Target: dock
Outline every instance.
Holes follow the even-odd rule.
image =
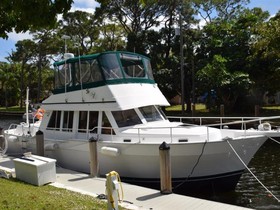
[[[172,193],[173,194],[161,194],[159,190],[156,190],[125,183],[122,183],[122,186],[124,194],[123,202],[119,203],[119,205],[127,209],[136,210],[166,210],[175,209],[182,210],[186,209],[191,210],[205,210],[203,209],[212,210],[248,210],[248,208],[242,207],[206,200]],[[97,177],[92,178],[87,174],[74,171],[63,168],[56,166],[56,182],[49,184],[55,187],[63,188],[69,190],[88,195],[95,197],[98,197],[105,194],[106,187],[105,186],[106,179]],[[14,165],[13,157],[0,157],[0,175],[7,174],[13,174],[15,170]],[[108,200],[104,200],[105,203]]]

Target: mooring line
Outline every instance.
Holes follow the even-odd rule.
[[[280,200],[266,187],[254,174],[243,161],[236,151],[233,147],[228,140],[226,140],[228,144],[229,144],[231,148],[234,152],[241,162],[245,167],[251,174],[262,186],[265,190],[279,202],[280,202]]]
[[[280,142],[279,142],[271,137],[268,136],[266,137],[278,144],[280,144]]]

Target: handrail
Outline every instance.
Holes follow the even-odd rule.
[[[198,119],[199,119],[199,124],[200,126],[204,124],[202,124],[203,119],[215,119],[220,121],[220,123],[206,124],[203,125],[208,126],[221,126],[221,128],[225,125],[240,124],[241,122],[242,126],[241,129],[244,130],[244,127],[243,127],[246,123],[255,122],[259,121],[260,125],[264,120],[272,120],[279,119],[280,121],[280,116],[261,117],[185,117],[171,116],[167,116],[168,119],[179,119],[183,124],[183,119],[191,120]],[[239,121],[227,122],[223,123],[224,121],[225,120],[241,120]],[[247,119],[249,120],[244,120]]]

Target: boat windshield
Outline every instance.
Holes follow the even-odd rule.
[[[121,127],[134,126],[132,125],[142,124],[142,122],[134,109],[128,109],[130,110],[116,111],[112,111],[112,113],[115,119],[118,126]]]
[[[139,108],[139,109],[146,120],[147,122],[160,121],[165,119],[165,115],[161,115],[161,111],[160,113],[157,108],[154,106],[145,106],[147,107],[143,107]]]

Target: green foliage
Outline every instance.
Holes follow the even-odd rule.
[[[56,22],[56,15],[62,13],[66,13],[71,7],[73,0],[58,0],[54,1],[48,0],[13,0],[1,0],[0,5],[0,15],[1,19],[0,32],[0,37],[7,38],[7,33],[12,32],[13,28],[17,32],[23,32],[27,31],[31,29],[40,29],[54,26]]]

